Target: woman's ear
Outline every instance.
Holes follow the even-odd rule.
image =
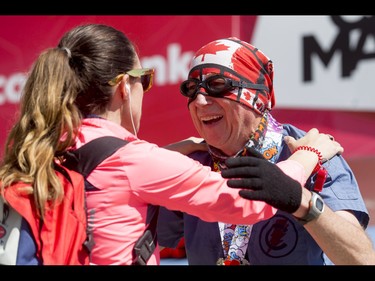
[[[130,94],[130,90],[129,79],[128,75],[125,75],[121,81],[119,85],[120,90],[121,92],[121,96],[123,100],[129,99],[128,98]]]

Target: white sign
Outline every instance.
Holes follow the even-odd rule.
[[[303,108],[366,111],[375,111],[375,92],[374,88],[375,74],[375,39],[374,35],[375,21],[375,16],[259,16],[255,25],[254,34],[251,43],[260,49],[273,61],[275,72],[274,77],[276,101],[276,108]]]

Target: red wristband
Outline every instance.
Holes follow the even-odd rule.
[[[296,148],[295,152],[299,150],[303,150],[310,151],[316,153],[318,157],[318,161],[315,167],[312,172],[314,174],[320,170],[321,169],[322,161],[323,158],[322,155],[319,150],[316,149],[312,147],[308,146],[300,146]]]
[[[299,150],[303,150],[310,151],[316,153],[318,157],[318,161],[315,167],[312,172],[312,174],[318,173],[317,174],[317,175],[314,186],[314,191],[319,192],[322,190],[323,186],[327,176],[327,171],[322,166],[322,162],[323,158],[321,153],[320,152],[320,151],[315,148],[308,146],[300,146],[296,148],[295,152]]]

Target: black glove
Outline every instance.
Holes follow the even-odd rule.
[[[250,148],[249,151],[253,156],[247,156],[232,158],[228,158],[226,161],[227,169],[220,171],[223,178],[239,178],[237,179],[228,179],[228,186],[234,188],[243,188],[239,191],[239,195],[245,199],[263,201],[276,208],[289,213],[294,213],[300,206],[302,198],[302,189],[300,183],[288,176],[276,165],[268,161],[258,152],[254,148]]]

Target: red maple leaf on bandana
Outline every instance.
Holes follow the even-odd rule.
[[[226,44],[219,43],[215,43],[217,44],[208,44],[208,46],[203,47],[197,52],[195,57],[197,57],[200,55],[202,55],[202,60],[200,61],[204,61],[205,55],[208,54],[215,54],[219,51],[225,51],[229,49],[229,46],[224,45]]]
[[[250,100],[251,96],[249,92],[244,92],[243,95],[244,96],[246,100]]]

